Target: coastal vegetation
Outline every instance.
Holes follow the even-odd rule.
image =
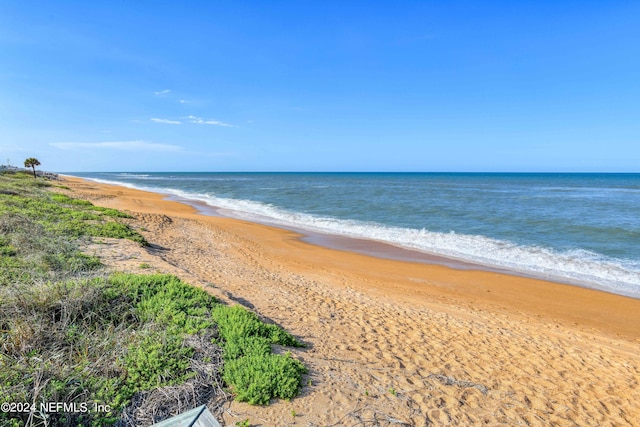
[[[0,424],[15,426],[45,424],[50,426],[103,425],[159,420],[146,413],[161,389],[163,396],[176,396],[177,401],[192,401],[197,404],[207,403],[216,395],[226,399],[227,393],[253,404],[267,404],[274,398],[290,399],[298,394],[306,368],[288,353],[273,354],[272,345],[301,346],[300,342],[277,325],[265,324],[253,313],[241,307],[224,305],[204,290],[192,286],[171,275],[158,274],[142,275],[105,272],[98,257],[83,253],[80,244],[91,237],[125,238],[147,246],[147,241],[129,225],[130,215],[116,210],[97,207],[88,202],[51,191],[52,184],[42,179],[33,180],[27,173],[0,174],[0,403],[16,406],[11,410],[0,412]],[[65,410],[46,410],[52,402],[64,405]]]

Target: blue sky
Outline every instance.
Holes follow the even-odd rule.
[[[266,1],[244,2],[188,1],[181,2],[139,1],[0,1],[0,163],[21,164],[26,157],[36,156],[46,170],[63,171],[588,171],[640,172],[640,2],[612,1],[427,1],[351,2]]]

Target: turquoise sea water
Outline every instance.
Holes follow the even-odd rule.
[[[250,220],[332,234],[376,240],[406,248],[551,279],[593,287],[640,298],[640,174],[500,174],[478,173],[115,173],[69,173],[76,176],[168,194],[206,203],[226,215]]]

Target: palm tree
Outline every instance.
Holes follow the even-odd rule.
[[[27,158],[24,163],[25,168],[31,167],[33,170],[34,178],[38,177],[37,176],[35,170],[35,166],[37,166],[41,165],[41,164],[38,159],[31,157],[29,158]]]

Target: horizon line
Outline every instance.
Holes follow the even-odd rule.
[[[83,173],[181,173],[264,173],[280,173],[284,174],[305,173],[328,174],[331,173],[344,173],[363,174],[370,173],[381,174],[385,173],[392,174],[640,174],[640,171],[561,171],[563,170],[555,171],[382,171],[378,170],[360,171],[355,170],[333,171],[312,170],[286,171],[273,170],[245,171],[240,170],[236,171],[217,171],[211,170],[189,171],[170,170],[158,171],[109,170],[104,170],[100,171],[51,171],[49,172],[62,174]]]

